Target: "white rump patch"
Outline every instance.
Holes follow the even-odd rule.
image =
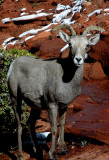
[[[8,71],[6,78],[7,82],[8,82],[9,77],[12,71],[13,66],[15,59],[11,64]]]

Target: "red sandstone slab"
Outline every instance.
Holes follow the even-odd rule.
[[[88,82],[83,85],[82,90],[82,95],[76,99],[73,103],[74,108],[80,106],[80,111],[75,113],[71,112],[68,111],[66,115],[66,123],[65,130],[66,132],[70,132],[76,135],[94,138],[107,144],[109,144],[109,86],[108,88],[109,82],[107,81],[102,81],[102,83],[100,82]]]

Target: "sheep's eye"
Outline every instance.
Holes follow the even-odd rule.
[[[89,46],[88,44],[85,48],[85,50],[87,50]]]
[[[88,52],[90,51],[91,47],[92,46],[88,45],[85,47],[85,51]]]
[[[69,45],[70,49],[72,47],[70,42]]]

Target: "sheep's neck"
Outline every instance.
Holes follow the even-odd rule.
[[[62,78],[63,82],[67,83],[71,81],[73,78],[77,69],[79,68],[75,66],[73,62],[73,59],[69,56],[68,58],[64,59],[60,59],[60,63],[62,67],[63,71],[63,77]]]

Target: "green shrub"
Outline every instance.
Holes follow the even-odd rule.
[[[1,3],[4,1],[0,0],[0,4]]]
[[[12,108],[10,96],[8,90],[6,79],[7,72],[12,61],[16,58],[23,55],[27,56],[31,56],[32,54],[27,52],[26,50],[22,50],[14,49],[5,51],[4,49],[0,49],[0,122],[1,134],[8,133],[14,133],[16,128],[16,122],[14,113]],[[22,124],[25,125],[26,123],[27,118],[29,113],[28,114],[27,109],[26,111],[27,105],[23,102],[22,108],[23,112],[22,117]]]

